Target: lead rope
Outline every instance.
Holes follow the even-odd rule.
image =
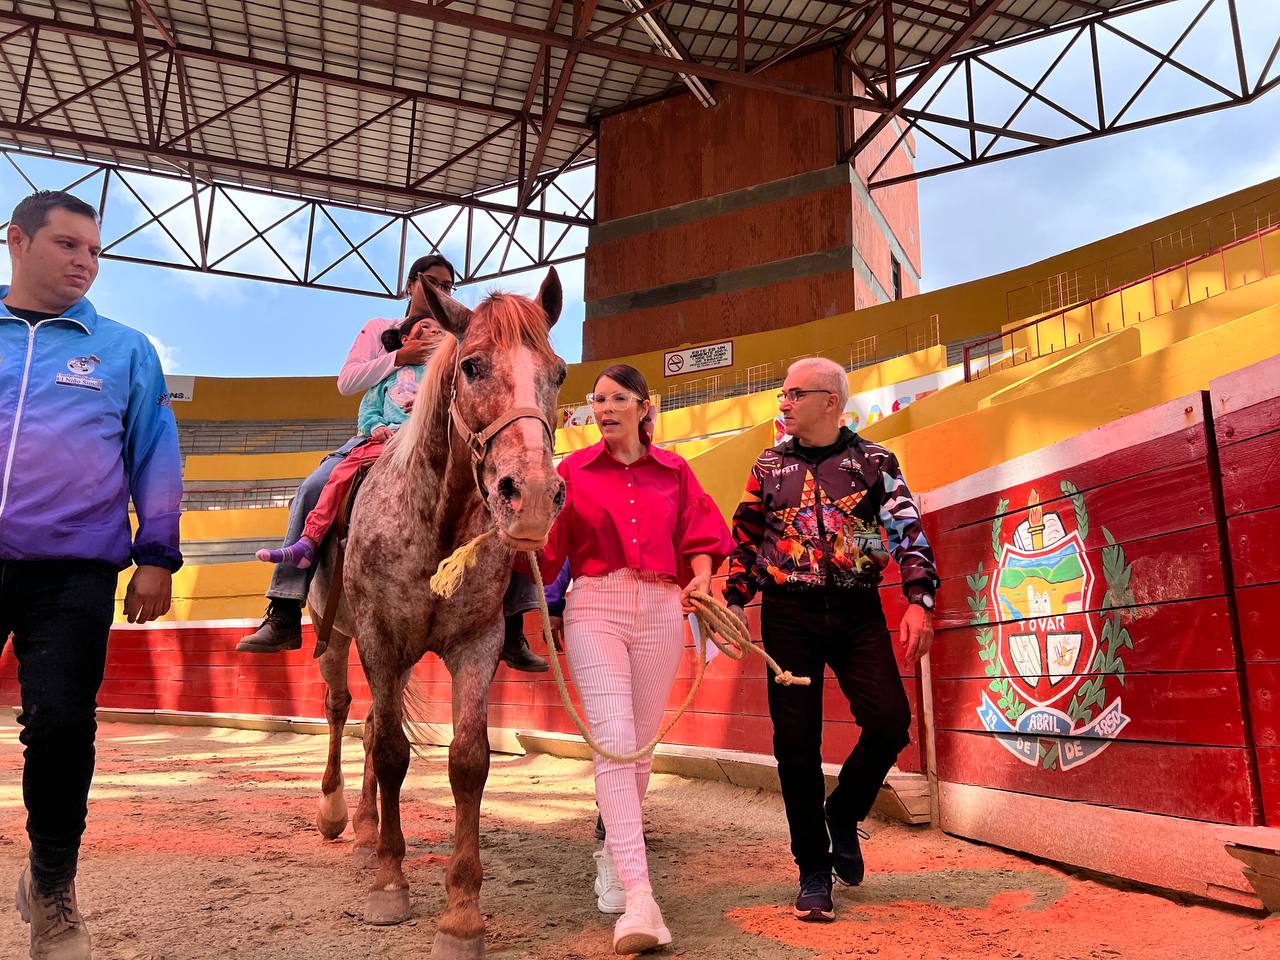
[[[614,762],[628,763],[649,755],[665,737],[691,704],[703,681],[707,667],[706,645],[708,637],[730,660],[741,661],[749,651],[763,657],[774,675],[774,681],[783,685],[810,686],[810,678],[796,675],[782,669],[776,661],[752,641],[744,623],[721,603],[706,593],[695,591],[690,596],[699,625],[696,638],[699,667],[692,686],[681,704],[646,745],[630,753],[617,754],[601,746],[592,735],[588,725],[573,705],[552,633],[542,578],[535,551],[526,552],[536,587],[544,638],[549,652],[555,680],[562,702],[582,737],[595,753]],[[484,541],[497,533],[491,529],[461,547],[440,564],[430,581],[432,591],[444,598],[451,597],[462,583],[466,572],[474,565],[478,549]]]

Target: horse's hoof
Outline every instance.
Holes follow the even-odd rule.
[[[375,890],[370,892],[365,910],[365,922],[375,925],[394,925],[407,921],[412,916],[409,889],[394,889],[392,890]]]
[[[337,840],[343,833],[348,823],[348,818],[344,816],[337,820],[333,821],[327,820],[321,812],[316,819],[316,826],[318,831],[325,840]]]
[[[485,955],[484,940],[483,936],[465,939],[454,936],[439,929],[434,937],[431,954],[431,960],[483,960]]]
[[[353,852],[352,856],[353,864],[357,869],[368,869],[376,865],[377,861],[377,856],[376,847],[357,844],[353,847]]]
[[[348,823],[348,813],[343,789],[339,786],[332,794],[322,795],[316,821],[317,830],[326,840],[334,840],[341,836]]]

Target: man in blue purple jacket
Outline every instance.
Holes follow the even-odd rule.
[[[31,957],[41,960],[79,960],[90,957],[90,938],[78,908],[74,884],[95,759],[96,697],[102,681],[119,571],[135,563],[123,607],[131,623],[146,623],[170,608],[172,573],[180,567],[179,520],[182,480],[176,427],[158,355],[144,334],[98,314],[85,296],[97,274],[101,243],[96,210],[68,193],[44,191],[25,198],[14,210],[7,234],[13,283],[0,289],[0,648],[12,636],[22,694],[23,789],[31,854],[19,880],[17,907],[31,926]],[[129,501],[137,515],[137,533],[131,536]]]

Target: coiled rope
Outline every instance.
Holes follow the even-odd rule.
[[[691,705],[703,681],[707,666],[706,646],[708,638],[730,659],[740,661],[750,651],[764,658],[774,676],[774,682],[786,685],[809,685],[812,679],[785,670],[750,638],[746,625],[723,604],[706,593],[695,591],[690,597],[699,626],[696,638],[699,667],[691,688],[678,709],[663,722],[655,736],[643,747],[626,754],[617,754],[600,745],[573,704],[552,634],[543,581],[535,552],[526,552],[536,587],[544,636],[549,652],[556,684],[563,703],[583,739],[600,756],[618,762],[631,762],[651,753]],[[441,563],[430,581],[431,590],[443,598],[451,597],[462,584],[467,570],[474,565],[479,547],[488,539],[496,535],[496,530],[490,530],[461,547]]]

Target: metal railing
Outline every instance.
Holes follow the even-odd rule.
[[[997,369],[1027,362],[1111,332],[1117,327],[1109,320],[1100,328],[1094,305],[1119,293],[1120,330],[1194,303],[1206,300],[1269,276],[1266,264],[1264,238],[1280,230],[1280,218],[1249,235],[1232,241],[1118,286],[1102,291],[1092,298],[1035,318],[987,338],[968,344],[964,347],[964,374],[967,383]],[[1227,252],[1256,242],[1259,249],[1260,274],[1254,281],[1242,276],[1242,283],[1232,286],[1227,264]],[[1191,293],[1191,267],[1219,258],[1223,288],[1216,292],[1206,285],[1204,297],[1193,299]],[[1180,303],[1170,300],[1169,310],[1161,310],[1156,293],[1158,280],[1182,271],[1185,275],[1184,287],[1187,301]],[[1135,316],[1126,314],[1124,292],[1148,283],[1152,285],[1153,312],[1144,317],[1140,310]],[[1072,317],[1088,309],[1088,336],[1083,329],[1083,317]],[[1019,335],[1031,330],[1025,346],[1018,346]],[[1050,342],[1047,351],[1041,343],[1046,339]],[[1069,342],[1073,332],[1076,342]]]
[[[309,422],[238,421],[178,421],[180,449],[183,455],[279,453],[294,452],[327,451],[339,447],[353,436],[356,427],[353,418],[349,420],[320,420]]]
[[[940,321],[938,313],[927,318],[824,351],[755,364],[736,371],[731,381],[726,373],[681,382],[661,393],[659,410],[665,412],[736,396],[748,395],[780,387],[792,362],[805,357],[825,357],[842,365],[847,372],[940,344]],[[559,423],[565,426],[591,424],[590,410],[583,404],[567,404],[559,406]]]
[[[185,490],[182,500],[182,509],[188,511],[201,511],[243,509],[263,509],[287,507],[297,490],[297,484],[283,485],[247,486]]]
[[[1146,243],[1140,244],[1107,258],[1073,269],[1056,273],[1010,291],[1006,295],[1006,322],[1011,323],[1084,304],[1101,298],[1110,292],[1139,283],[1251,237],[1280,224],[1280,191],[1275,191],[1224,213],[1185,224]]]

